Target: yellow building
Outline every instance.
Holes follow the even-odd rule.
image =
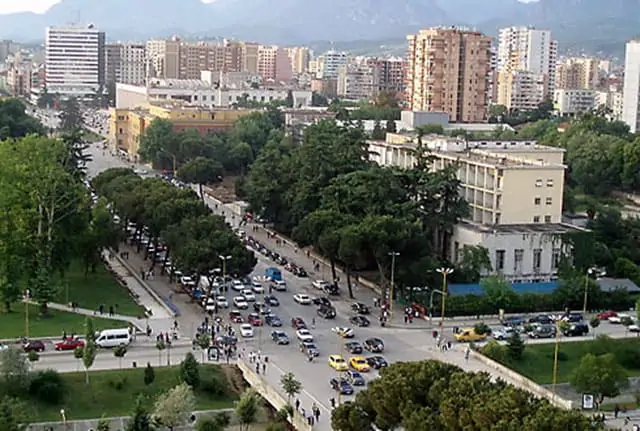
[[[113,108],[110,110],[109,137],[110,141],[116,150],[126,154],[133,159],[137,157],[139,148],[140,138],[154,119],[165,119],[173,123],[174,131],[180,131],[194,129],[203,135],[211,134],[220,131],[230,129],[238,119],[255,111],[252,110],[222,109],[207,109],[196,107],[187,107],[179,105],[164,105],[160,106],[150,105],[143,105],[132,109],[117,109]]]

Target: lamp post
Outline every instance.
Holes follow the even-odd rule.
[[[226,267],[227,261],[231,259],[233,257],[230,255],[219,255],[219,259],[222,261],[223,267],[223,284],[225,287],[225,294],[226,292],[227,283],[226,276]]]
[[[429,310],[429,315],[430,323],[432,322],[433,308],[433,297],[435,293],[440,293],[443,297],[447,294],[443,290],[433,289],[431,289],[430,297]]]
[[[31,290],[27,289],[24,296],[25,300],[25,335],[28,340],[29,337],[29,309],[30,291]]]
[[[556,332],[555,333],[554,359],[553,369],[552,388],[553,397],[555,398],[556,394],[557,375],[558,371],[558,364],[559,348],[560,342],[559,344],[560,324],[561,320],[557,320],[555,323]]]
[[[606,272],[601,270],[596,267],[589,267],[585,275],[584,297],[583,308],[583,313],[585,314],[587,313],[588,295],[588,291],[589,279],[595,273],[597,277],[606,275]]]
[[[60,413],[64,428],[66,429],[67,427],[67,422],[66,413],[64,409],[62,409],[61,408]]]
[[[440,324],[439,324],[441,332],[442,332],[444,325],[445,307],[446,303],[447,289],[447,279],[448,275],[452,274],[454,270],[453,268],[448,268],[442,267],[435,270],[441,274],[443,279],[442,290],[441,314]]]
[[[393,315],[393,301],[395,282],[395,267],[396,257],[401,253],[393,251],[388,253],[391,257],[392,261],[391,266],[391,282],[389,298],[389,319],[392,323]]]

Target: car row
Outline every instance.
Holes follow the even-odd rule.
[[[287,259],[276,252],[271,250],[260,242],[251,236],[245,235],[243,238],[244,244],[266,257],[270,259],[275,263],[284,267],[284,268],[298,277],[303,278],[308,276],[307,272],[302,268],[288,261]]]

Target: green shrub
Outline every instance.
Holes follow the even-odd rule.
[[[474,326],[474,331],[478,334],[489,334],[491,331],[491,329],[486,323],[482,322],[477,324]]]
[[[484,355],[500,363],[504,363],[507,357],[508,352],[506,347],[500,344],[496,340],[491,340],[480,348],[480,352]]]
[[[640,350],[629,346],[625,346],[619,345],[617,349],[613,352],[616,359],[619,364],[625,368],[632,370],[640,369]]]
[[[204,392],[210,394],[214,396],[221,396],[225,394],[227,390],[225,383],[221,376],[216,373],[210,371],[205,369],[201,372],[200,379],[199,389]]]
[[[128,380],[126,376],[118,376],[114,378],[109,380],[109,386],[116,390],[120,391],[121,390],[127,385]]]
[[[195,389],[199,386],[200,380],[200,374],[199,365],[193,354],[189,351],[180,365],[180,375],[182,380],[188,385]]]
[[[66,392],[66,388],[60,374],[54,370],[45,370],[37,373],[31,381],[29,391],[30,395],[44,403],[53,405],[60,404],[64,399]]]

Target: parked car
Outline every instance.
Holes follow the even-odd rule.
[[[33,351],[37,352],[41,352],[45,351],[45,343],[40,340],[30,340],[23,344],[23,349],[25,352],[29,352]]]
[[[380,353],[384,351],[384,342],[379,338],[373,337],[365,340],[364,344],[364,348],[369,351],[373,353]]]
[[[289,339],[287,335],[284,331],[276,330],[271,332],[271,336],[272,340],[278,345],[287,345],[290,343]]]
[[[509,338],[511,338],[516,331],[513,327],[505,326],[500,328],[493,329],[492,328],[491,335],[495,340],[506,340]]]
[[[330,379],[330,386],[336,391],[343,395],[352,395],[354,392],[353,386],[344,378],[337,378],[335,377]]]
[[[293,317],[291,320],[291,324],[293,328],[297,330],[301,329],[305,329],[308,327],[307,326],[304,320],[300,317]]]
[[[563,330],[563,334],[566,336],[583,336],[588,334],[589,332],[589,328],[587,324],[583,323],[574,323],[570,325],[569,326],[569,327]]]
[[[556,336],[556,325],[537,325],[534,329],[527,334],[531,338],[552,338]]]
[[[364,304],[360,303],[354,303],[352,304],[351,305],[351,310],[358,314],[363,314],[365,315],[370,314],[370,310],[368,306]]]
[[[336,317],[336,310],[332,307],[328,307],[322,306],[318,308],[317,313],[320,317],[322,317],[326,319],[332,319]]]
[[[280,327],[282,326],[282,322],[280,318],[276,315],[272,313],[267,315],[264,318],[266,324],[272,327]]]
[[[74,350],[80,347],[84,347],[85,343],[81,339],[68,337],[64,340],[55,344],[55,351],[65,351]]]
[[[616,317],[617,316],[617,312],[610,310],[602,312],[598,314],[597,315],[598,319],[603,320],[607,320],[612,317]]]
[[[357,316],[352,316],[349,320],[349,322],[355,326],[362,327],[366,327],[370,326],[370,321],[365,317],[361,315],[355,315]]]

